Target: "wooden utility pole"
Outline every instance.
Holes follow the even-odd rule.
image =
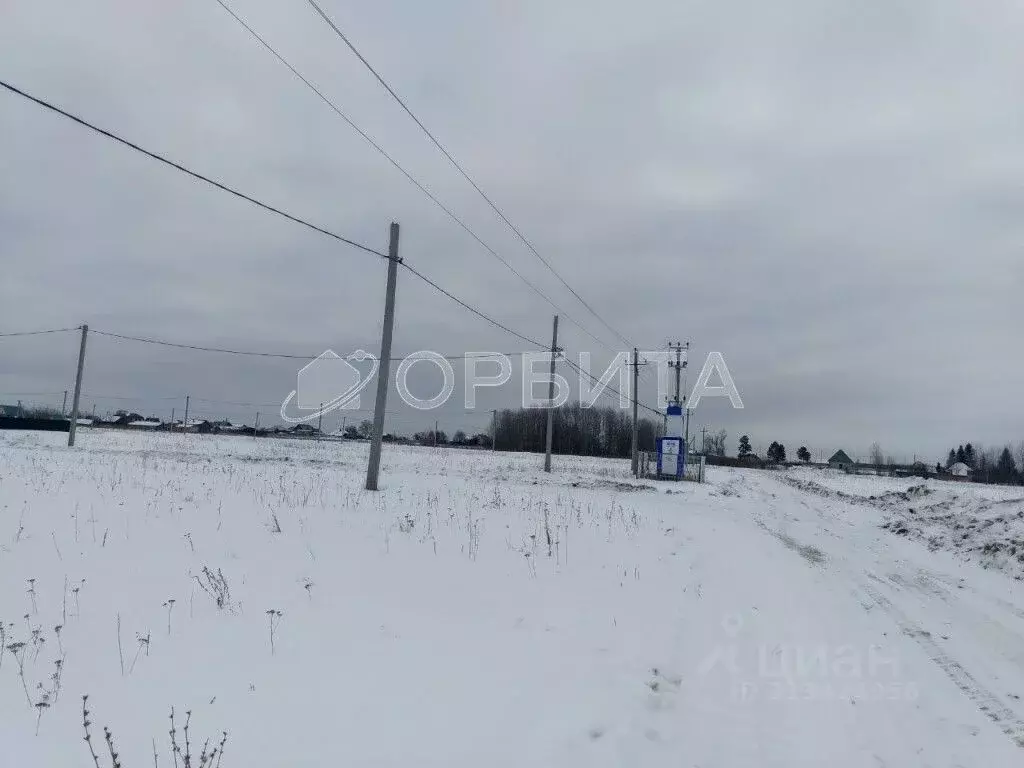
[[[551,457],[553,438],[553,424],[555,389],[555,366],[558,350],[557,342],[558,326],[558,315],[555,315],[553,321],[553,331],[551,347],[550,374],[546,432],[544,472],[551,473]]]
[[[84,323],[81,329],[81,337],[75,385],[72,404],[72,410],[69,427],[68,447],[73,447],[75,442],[76,429],[79,411],[82,381],[83,377],[88,333],[88,325]]]
[[[62,411],[62,417],[66,415],[66,409],[68,393],[68,390],[64,390],[63,396]]]
[[[254,434],[253,433],[254,440],[257,436],[259,425],[260,413],[257,411],[255,419]]]
[[[187,432],[189,425],[190,395],[186,395],[185,411],[183,427],[183,431]]]
[[[492,451],[496,451],[497,424],[496,419],[497,409],[492,409]]]
[[[174,426],[174,420],[176,408],[172,407],[172,411],[170,421],[171,429],[173,432]]]
[[[322,430],[322,426],[323,408],[324,404],[322,402],[320,405],[320,412],[318,418],[318,423],[316,439],[319,441],[321,436]]]
[[[706,437],[707,427],[706,425],[701,428],[702,439],[701,448],[701,453],[707,453],[707,448]]]
[[[435,420],[435,428],[433,432],[433,447],[437,448],[438,440],[438,431],[439,427],[438,420]]]
[[[400,261],[399,254],[399,223],[392,222],[390,226],[387,279],[383,327],[373,427],[365,488],[372,491],[378,490],[379,471],[389,377],[390,362],[394,320],[397,268]]]

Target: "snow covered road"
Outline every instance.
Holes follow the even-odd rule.
[[[634,483],[626,462],[560,457],[547,477],[533,455],[387,447],[380,495],[361,491],[365,445],[84,432],[80,450],[67,451],[53,435],[0,435],[0,612],[7,649],[0,670],[0,765],[85,766],[80,696],[88,692],[96,725],[111,725],[126,767],[151,763],[154,738],[166,766],[167,712],[191,707],[202,736],[230,733],[223,766],[703,766],[842,766],[1024,766],[1024,594],[1019,581],[882,529],[885,509],[807,486],[808,475],[711,469],[707,485]],[[219,606],[204,568],[223,575],[230,591]]]

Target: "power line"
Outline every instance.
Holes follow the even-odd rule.
[[[15,332],[10,332],[0,333],[0,337],[11,337],[28,336],[48,334],[59,333],[80,330],[80,325],[79,327],[69,328],[51,329],[31,331]]]
[[[118,339],[168,347],[215,353],[245,356],[306,360],[317,359],[321,355],[306,355],[287,353],[278,353],[242,350],[218,347],[211,347],[122,334],[94,329],[90,329],[90,333]],[[495,355],[502,355],[510,357],[525,354],[519,350],[509,352],[484,352],[442,355],[445,360],[487,359]],[[401,362],[405,357],[391,357],[390,362]]]
[[[361,137],[454,222],[521,281],[542,298],[569,321],[597,343],[608,348],[608,345],[562,309],[545,293],[524,276],[493,248],[486,242],[422,183],[413,176],[373,138],[362,129],[314,84],[297,69],[262,36],[223,0],[214,0],[264,48],[270,53]]]
[[[0,86],[98,133],[144,154],[180,171],[269,211],[335,239],[386,259],[387,255],[291,215],[247,195],[201,175],[161,156],[144,149],[112,133],[97,127],[66,111],[0,80]],[[403,262],[399,258],[399,262],[413,274],[446,296],[493,325],[525,341],[543,347],[542,343],[532,339],[509,328],[468,304]],[[268,357],[287,357],[300,358],[303,356],[269,354],[265,353],[249,353],[220,349],[208,349],[204,351],[212,351]],[[115,336],[119,335],[107,333],[103,335]],[[187,348],[191,345],[180,345]]]
[[[484,191],[412,111],[405,102],[384,79],[354,45],[345,34],[314,0],[306,0],[340,38],[441,152],[466,180],[525,245],[592,315],[619,339],[629,346],[629,341],[606,321],[596,311],[560,274],[539,252]]]
[[[566,357],[563,357],[565,363],[582,376],[586,376],[596,384],[601,381],[588,372],[585,371]],[[660,417],[662,416],[661,412],[642,403],[636,398],[636,393],[633,393],[633,398],[629,400],[631,403],[635,401],[640,408],[643,408]],[[603,391],[609,390],[618,397],[622,396],[618,390],[610,385],[606,385]]]
[[[403,261],[400,265],[404,267],[414,275],[438,291],[476,315],[498,328],[507,332],[522,340],[542,348],[547,348],[544,343],[521,334],[504,325],[468,304],[451,293]]]
[[[195,179],[206,183],[272,213],[363,251],[387,259],[386,255],[374,249],[311,223],[192,170],[159,154],[148,150],[116,134],[98,127],[75,115],[43,99],[34,96],[0,79],[0,86],[72,121],[99,134],[175,169]]]
[[[129,335],[90,329],[90,333],[118,339],[163,346],[177,348],[216,353],[245,356],[310,360],[314,359],[319,355],[307,355],[237,350],[233,349],[195,345]]]
[[[138,401],[165,401],[169,402],[184,399],[185,395],[171,396],[136,396],[110,395],[98,394],[83,392],[81,396],[89,398],[103,400]]]

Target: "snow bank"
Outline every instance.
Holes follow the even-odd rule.
[[[984,567],[1000,570],[1019,580],[1024,579],[1024,489],[1012,487],[907,478],[850,475],[830,470],[801,469],[787,472],[783,477],[785,482],[807,492],[857,505],[873,507],[883,513],[881,527],[893,533],[922,541],[931,549],[948,551],[977,562]]]

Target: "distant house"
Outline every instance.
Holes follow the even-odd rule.
[[[301,423],[296,425],[287,431],[295,435],[314,435],[319,434],[320,430],[309,424]]]
[[[124,411],[120,411],[116,413],[115,412],[113,420],[109,423],[119,426],[125,427],[130,426],[135,422],[139,422],[148,421],[141,415],[134,412],[129,413]]]
[[[968,480],[972,477],[973,470],[970,466],[962,462],[957,462],[949,467],[949,474],[956,479]]]
[[[161,425],[161,421],[141,419],[139,420],[134,420],[127,423],[128,427],[136,429],[150,430],[159,428]]]
[[[0,417],[18,418],[21,414],[21,408],[17,405],[10,405],[0,404]]]
[[[853,466],[854,462],[850,458],[843,449],[838,449],[828,460],[828,465],[833,468],[845,468]]]

